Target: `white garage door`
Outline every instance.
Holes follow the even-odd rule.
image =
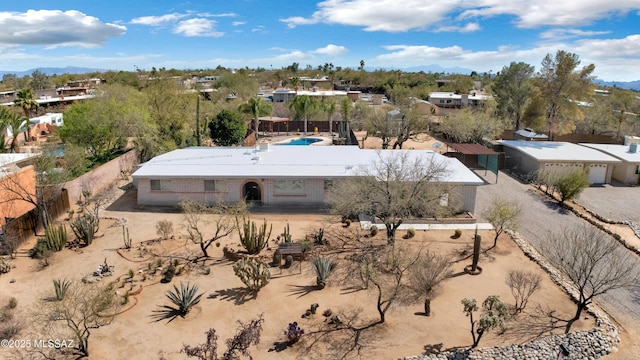
[[[607,165],[603,164],[591,164],[589,167],[588,180],[590,184],[601,184],[606,182]]]

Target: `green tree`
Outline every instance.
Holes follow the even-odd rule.
[[[7,111],[5,118],[7,122],[7,126],[11,129],[12,135],[12,139],[10,147],[12,153],[17,153],[19,149],[18,137],[20,133],[28,131],[28,118],[26,117],[11,111]],[[25,138],[27,137],[25,133]]]
[[[495,234],[494,243],[491,248],[494,248],[497,244],[498,237],[506,230],[509,229],[515,231],[517,228],[521,214],[521,209],[517,204],[513,203],[499,197],[495,197],[491,202],[490,206],[481,214],[483,218],[493,225]]]
[[[483,143],[485,138],[494,139],[498,134],[502,132],[503,124],[487,111],[474,110],[470,108],[466,108],[444,117],[440,126],[440,130],[451,142],[468,143]]]
[[[577,69],[581,62],[578,55],[561,50],[558,50],[554,56],[547,54],[542,62],[540,71],[535,78],[534,85],[538,88],[541,101],[544,105],[546,128],[552,141],[554,133],[559,135],[572,132],[576,126],[576,122],[581,121],[584,117],[578,105],[578,101],[582,101],[592,96],[594,88],[591,75],[596,65],[590,64],[580,69]]]
[[[271,114],[271,105],[267,103],[260,97],[250,98],[248,102],[240,105],[238,109],[241,113],[250,115],[253,123],[253,128],[255,131],[256,140],[258,139],[259,119],[260,116],[266,116]]]
[[[237,113],[227,110],[222,110],[209,122],[208,126],[211,138],[214,143],[219,146],[224,146],[241,145],[243,142],[247,131],[246,124],[240,120]]]
[[[295,97],[290,106],[291,111],[293,112],[296,119],[300,119],[304,120],[304,134],[306,135],[308,131],[308,122],[310,115],[316,111],[318,106],[316,101],[311,97],[307,95],[301,95]]]
[[[560,195],[560,202],[563,203],[567,200],[575,199],[585,188],[589,186],[588,176],[586,172],[582,170],[576,170],[558,178],[554,185],[556,189]]]
[[[534,72],[534,67],[523,62],[512,62],[508,67],[504,66],[502,70],[496,77],[492,89],[495,95],[498,107],[498,111],[500,115],[514,121],[514,129],[519,130],[521,125],[522,117],[530,96],[531,79]]]
[[[36,91],[49,88],[50,87],[49,80],[48,76],[44,73],[37,69],[32,72],[31,77],[31,88],[35,90]]]
[[[146,96],[149,112],[150,120],[149,124],[156,130],[157,141],[162,147],[166,151],[185,146],[185,139],[191,135],[193,126],[189,126],[193,118],[195,111],[195,95],[184,93],[184,89],[174,81],[160,79],[152,82],[146,87],[142,91]]]
[[[22,108],[25,118],[30,119],[32,110],[37,109],[38,104],[34,97],[33,91],[29,88],[25,88],[18,91],[15,98],[14,102],[14,106]]]

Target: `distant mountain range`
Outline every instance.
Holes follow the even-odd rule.
[[[73,67],[69,66],[63,68],[51,67],[32,69],[18,72],[14,71],[6,71],[0,70],[0,78],[6,74],[14,74],[18,77],[22,77],[27,75],[31,75],[36,69],[47,75],[76,74],[84,74],[96,72],[106,72],[111,70],[107,69],[103,69],[79,67]],[[424,66],[400,69],[403,71],[410,72],[421,72],[419,71],[438,73],[461,74],[470,74],[474,71],[470,69],[456,67],[450,68],[444,68],[438,65],[433,64]],[[618,87],[619,88],[640,91],[640,80],[626,82],[618,81],[607,81],[596,79],[595,82],[600,84],[603,86]],[[374,69],[367,67],[367,69],[373,71]]]
[[[60,67],[46,67],[34,69],[30,69],[25,71],[6,71],[0,70],[0,78],[6,74],[15,74],[18,78],[29,75],[30,76],[36,69],[43,73],[49,76],[53,75],[72,74],[83,74],[97,72],[106,72],[111,70],[105,69],[90,68],[80,67],[70,67],[58,68]]]

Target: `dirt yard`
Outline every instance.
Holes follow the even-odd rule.
[[[210,328],[216,329],[220,356],[225,348],[225,341],[236,332],[238,321],[247,322],[263,313],[264,327],[260,344],[250,349],[254,359],[334,359],[341,348],[332,342],[312,344],[305,340],[284,349],[276,345],[285,341],[284,331],[289,323],[296,321],[308,333],[326,321],[322,313],[329,309],[335,314],[359,313],[360,324],[376,320],[375,297],[372,291],[354,289],[338,281],[339,276],[334,276],[325,289],[318,290],[315,285],[315,275],[309,261],[303,261],[300,272],[297,261],[290,269],[271,268],[271,281],[254,299],[232,270],[233,262],[223,256],[223,248],[239,249],[237,233],[223,240],[219,247],[212,245],[206,266],[211,272],[206,274],[199,268],[188,267],[169,284],[160,283],[160,275],[143,275],[159,258],[167,262],[177,258],[184,267],[184,258],[198,254],[199,249],[185,238],[183,215],[164,209],[138,209],[135,204],[135,191],[129,190],[102,212],[100,235],[90,246],[76,250],[65,249],[53,255],[49,266],[40,269],[39,262],[28,257],[26,252],[35,242],[34,238],[23,247],[10,273],[0,276],[1,297],[14,296],[25,314],[53,292],[52,279],[63,278],[79,281],[105,261],[116,268],[113,276],[102,279],[104,284],[127,277],[130,270],[135,273],[132,284],[118,282],[114,290],[123,295],[129,288],[134,293],[112,324],[93,330],[89,342],[92,359],[187,359],[180,351],[183,344],[196,345],[205,342],[205,332]],[[449,256],[454,263],[453,275],[442,283],[432,303],[432,316],[423,316],[423,299],[416,299],[412,304],[393,307],[387,314],[387,322],[363,334],[362,358],[394,359],[431,351],[469,347],[472,343],[469,320],[463,312],[462,298],[476,298],[480,304],[488,295],[497,295],[511,306],[515,301],[504,281],[511,270],[529,270],[543,276],[541,290],[532,296],[525,312],[508,321],[506,332],[491,331],[482,338],[480,347],[521,343],[564,330],[564,322],[556,320],[572,318],[576,307],[567,295],[505,235],[499,239],[497,247],[481,255],[479,263],[483,270],[478,276],[467,275],[463,270],[471,261],[473,231],[464,231],[459,239],[451,239],[452,231],[418,231],[414,238],[405,240],[399,232],[397,242],[415,249],[424,248]],[[262,213],[251,215],[260,224],[264,218],[273,226],[273,238],[289,223],[294,242],[323,227],[328,235],[342,227],[335,217],[323,214]],[[180,282],[196,284],[204,295],[201,302],[184,318],[157,322],[152,318],[153,311],[170,304],[164,294]],[[175,239],[157,242],[156,223],[161,220],[172,221],[175,231]],[[586,314],[572,326],[572,331],[593,328],[595,319]],[[406,142],[404,148],[432,148],[433,139]],[[122,224],[126,225],[133,243],[132,250],[124,250]],[[318,312],[307,319],[300,317],[314,302],[319,305]],[[484,250],[492,244],[493,232],[482,231]],[[377,147],[376,138],[369,138],[365,144],[368,149]],[[334,249],[322,250],[341,258],[347,254]],[[0,358],[10,358],[13,353],[0,348]],[[271,249],[263,251],[269,259],[275,245],[272,241]],[[385,242],[382,230],[374,241]],[[354,222],[349,229],[355,229],[359,224]],[[26,329],[18,338],[30,332]]]

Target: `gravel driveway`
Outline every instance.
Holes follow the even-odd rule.
[[[536,194],[528,184],[524,184],[500,171],[497,184],[495,184],[495,174],[489,173],[486,177],[484,170],[476,172],[489,183],[478,188],[476,207],[476,214],[480,219],[483,210],[490,205],[491,200],[497,195],[520,204],[523,213],[518,231],[523,237],[538,249],[548,238],[547,234],[561,232],[564,228],[584,223],[584,221],[550,201]],[[627,220],[633,215],[637,221],[640,216],[640,208],[637,204],[640,188],[607,187],[588,188],[582,196],[580,202],[594,211],[604,211],[603,216]],[[596,299],[597,303],[626,328],[640,329],[640,289],[631,290],[625,289],[615,290]],[[640,257],[634,256],[638,268],[640,268]],[[630,209],[635,209],[635,213],[631,213]],[[631,206],[634,199],[636,204]]]

